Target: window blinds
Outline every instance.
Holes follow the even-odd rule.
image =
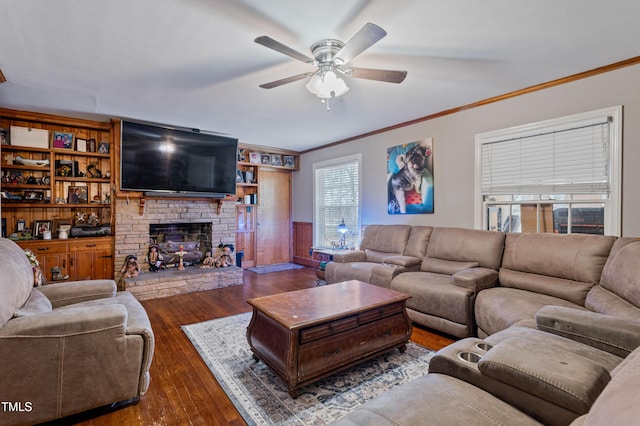
[[[349,230],[357,232],[359,224],[359,159],[351,157],[314,167],[314,198],[315,202],[314,213],[314,246],[321,247],[331,247],[331,241],[337,241],[343,236],[337,232],[338,225],[344,220]]]
[[[513,135],[507,139],[483,143],[481,150],[481,191],[483,195],[500,194],[527,195],[550,194],[608,194],[611,189],[609,147],[611,135],[611,124],[608,116],[590,122],[575,124],[569,128],[550,130],[531,135]]]

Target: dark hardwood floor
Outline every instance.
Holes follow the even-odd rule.
[[[148,391],[139,402],[113,408],[99,409],[66,419],[56,424],[76,424],[89,426],[116,425],[246,425],[243,420],[181,329],[181,325],[195,323],[250,311],[250,307],[245,301],[251,298],[282,292],[312,287],[316,285],[315,268],[306,268],[297,270],[259,275],[251,272],[244,272],[244,285],[162,298],[142,302],[150,317],[156,340],[156,345],[151,371],[151,383]],[[453,342],[452,338],[414,326],[411,340],[419,344],[436,350]]]

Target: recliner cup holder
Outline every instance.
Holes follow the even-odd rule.
[[[482,356],[478,354],[473,352],[462,352],[458,354],[458,357],[462,360],[467,362],[474,363],[474,364],[479,362]]]
[[[486,352],[487,351],[488,351],[494,347],[495,346],[488,343],[482,342],[476,344],[476,347],[482,351]]]

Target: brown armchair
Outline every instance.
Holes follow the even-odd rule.
[[[29,261],[21,248],[10,240],[1,238],[0,243],[0,389],[0,401],[11,402],[10,408],[0,412],[0,424],[32,424],[52,420],[112,403],[142,397],[149,385],[149,371],[154,349],[154,337],[148,317],[142,305],[128,292],[117,292],[114,280],[94,280],[59,283],[33,289],[33,273]]]

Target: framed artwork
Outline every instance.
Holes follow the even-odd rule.
[[[276,166],[282,166],[283,164],[282,156],[281,155],[271,154],[271,165]]]
[[[24,192],[24,200],[28,202],[43,201],[44,197],[44,191],[34,190],[28,190]]]
[[[243,172],[240,170],[236,170],[236,183],[245,183],[243,177]]]
[[[74,145],[74,133],[58,132],[54,131],[52,134],[52,147],[60,149],[73,149]]]
[[[94,139],[88,139],[87,142],[87,152],[97,152],[97,147],[96,140]]]
[[[250,163],[255,164],[260,164],[261,160],[260,158],[260,154],[255,152],[251,152],[249,157],[250,159]]]
[[[26,229],[26,221],[23,219],[19,219],[17,220],[16,221],[16,232],[24,232]]]
[[[269,154],[260,154],[260,163],[263,165],[270,165],[271,163],[271,155]]]
[[[295,167],[295,158],[296,157],[292,156],[285,155],[284,157],[283,155],[284,166],[287,167]]]
[[[401,145],[394,146],[387,149],[387,175],[388,199],[387,206],[388,214],[432,214],[434,209],[433,157],[432,153],[433,143],[432,137]]]
[[[68,191],[67,203],[71,204],[88,204],[88,186],[69,186]]]
[[[54,219],[53,224],[52,231],[58,232],[57,231],[65,228],[68,232],[69,231],[72,225],[72,220],[70,219]]]
[[[87,141],[86,139],[76,138],[76,151],[81,152],[87,152]]]
[[[0,145],[10,145],[10,143],[9,130],[5,128],[0,128]]]
[[[109,154],[110,148],[110,144],[107,142],[100,142],[98,145],[98,151],[96,152],[103,154]]]
[[[34,221],[33,230],[33,236],[36,237],[41,237],[45,231],[51,231],[52,221],[50,220],[37,220],[39,221]]]

